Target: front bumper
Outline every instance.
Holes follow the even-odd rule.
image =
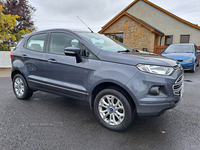
[[[186,70],[193,70],[194,66],[194,63],[192,62],[179,62],[185,71]]]
[[[167,103],[150,104],[140,104],[140,105],[137,110],[138,112],[138,116],[141,118],[155,117],[159,116],[163,114],[169,109],[171,109],[177,106],[179,101],[178,99],[178,101]]]
[[[180,68],[176,70],[175,71],[171,76],[167,76],[157,75],[146,73],[139,71],[137,75],[132,78],[127,85],[128,87],[134,95],[135,99],[134,100],[136,107],[137,113],[139,117],[153,117],[158,116],[162,114],[168,109],[174,108],[178,103],[183,93],[184,84],[183,83],[184,78],[183,69]],[[153,87],[159,87],[160,91],[158,95],[154,95],[150,94],[150,89]]]

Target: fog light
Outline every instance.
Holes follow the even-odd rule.
[[[159,95],[160,93],[160,88],[158,87],[152,87],[149,92],[149,94],[154,95]]]

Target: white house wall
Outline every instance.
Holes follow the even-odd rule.
[[[180,43],[180,36],[183,35],[190,35],[190,43],[194,43],[200,46],[200,30],[199,30],[180,21],[174,18],[158,9],[142,1],[139,1],[136,3],[126,11],[128,13],[134,16],[139,19],[143,20],[144,21],[161,31],[165,33],[165,35],[173,35],[173,43]],[[164,37],[162,40],[162,45],[164,45]]]

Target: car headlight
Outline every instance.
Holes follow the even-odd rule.
[[[193,60],[193,58],[190,58],[183,60],[183,62],[192,62]]]
[[[140,71],[146,72],[154,74],[165,75],[170,75],[174,70],[174,68],[172,67],[159,66],[151,65],[138,64],[137,67]]]

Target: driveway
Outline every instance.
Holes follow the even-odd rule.
[[[11,73],[11,69],[4,69],[0,68],[0,78],[3,77],[9,77]]]
[[[136,119],[130,128],[129,128],[123,132],[113,132],[101,126],[97,121],[94,115],[90,110],[88,103],[81,101],[73,100],[62,96],[38,91],[34,93],[30,100],[26,101],[21,100],[17,100],[12,91],[10,75],[10,70],[4,70],[0,69],[0,150],[19,150],[31,149],[56,150],[84,150],[88,149],[95,150],[113,150],[111,149],[121,150],[199,150],[200,144],[200,91],[200,69],[198,68],[196,74],[187,72],[185,74],[185,91],[184,96],[178,106],[171,110],[169,110],[163,115],[157,118],[145,119]]]

